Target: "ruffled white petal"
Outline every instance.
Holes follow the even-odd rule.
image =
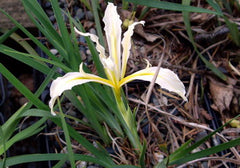
[[[115,68],[115,72],[116,78],[120,79],[121,58],[121,44],[120,46],[121,40],[121,31],[122,33],[121,26],[122,22],[120,19],[120,17],[117,12],[117,7],[112,4],[114,3],[108,3],[107,7],[105,11],[105,14],[103,18],[103,22],[105,23],[105,27],[104,28],[107,41],[109,50],[109,55],[111,60],[112,58],[112,62],[114,62]]]
[[[163,88],[171,92],[177,93],[180,96],[186,101],[187,101],[187,98],[185,96],[186,93],[185,88],[183,84],[178,77],[174,72],[168,69],[164,68],[160,68],[160,70],[156,80],[155,83],[161,86],[161,88]],[[149,67],[151,68],[147,68],[134,73],[124,78],[120,81],[120,84],[121,86],[131,81],[136,80],[142,80],[151,82],[155,73],[157,69],[157,67]]]
[[[51,98],[49,102],[49,106],[51,110],[52,115],[56,115],[54,111],[53,110],[54,104],[56,100],[64,91],[72,89],[74,86],[83,84],[89,82],[95,82],[107,85],[113,87],[111,81],[102,78],[92,74],[89,74],[82,71],[84,70],[80,70],[80,72],[71,72],[66,74],[62,77],[59,77],[53,81],[51,86],[50,89],[50,96]]]
[[[121,74],[121,78],[124,78],[126,70],[127,62],[130,55],[131,43],[131,38],[133,34],[134,27],[138,24],[140,24],[144,25],[145,22],[143,21],[139,21],[141,22],[135,22],[129,26],[127,31],[124,34],[124,36],[122,42],[122,46],[123,50],[122,55],[122,63]]]

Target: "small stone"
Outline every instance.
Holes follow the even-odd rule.
[[[223,73],[228,73],[226,69],[223,67],[218,67],[219,70]]]
[[[53,26],[57,31],[58,27],[58,24],[55,22],[53,25]]]
[[[62,11],[62,15],[65,22],[69,21],[68,20],[68,16],[65,14],[66,13]]]
[[[153,154],[155,159],[156,159],[158,163],[162,162],[164,158],[164,155],[159,152],[154,152],[154,154]]]
[[[68,152],[66,145],[60,152],[61,153],[68,153]]]
[[[50,2],[46,2],[44,5],[45,8],[50,8],[51,7],[51,3]]]
[[[154,96],[152,99],[152,101],[155,106],[159,106],[160,105],[158,99]]]
[[[66,3],[64,3],[64,7],[62,8],[67,9],[68,8],[68,4]]]
[[[80,8],[78,8],[76,12],[75,18],[76,20],[80,20],[84,17],[84,13],[82,9]]]
[[[50,16],[54,15],[54,13],[51,9],[47,9],[45,10],[48,16]]]
[[[59,73],[63,75],[64,75],[64,71],[60,68],[58,68],[57,71]]]
[[[94,20],[94,17],[91,11],[87,11],[86,14],[86,18],[87,16],[88,20],[92,20],[90,21]]]
[[[50,16],[49,18],[51,22],[55,22],[56,20],[54,15]]]
[[[196,142],[200,140],[208,135],[206,131],[203,131],[199,132],[195,138],[195,140]]]
[[[19,99],[19,103],[21,106],[28,102],[28,99],[24,98],[26,97],[22,97]]]
[[[106,147],[106,149],[108,153],[113,155],[116,154],[114,149],[111,147]]]
[[[79,36],[78,40],[80,41],[78,42],[85,43],[86,43],[85,37],[83,36]]]
[[[68,115],[75,116],[77,115],[77,112],[73,110],[72,111],[71,109],[67,111]]]
[[[43,102],[47,102],[47,100],[49,97],[49,90],[44,90],[41,95],[41,99]]]
[[[148,135],[149,131],[149,124],[146,124],[142,129],[143,133],[146,135]]]
[[[56,55],[58,52],[58,50],[56,49],[50,49],[50,52],[54,55]]]
[[[79,168],[86,168],[87,164],[87,162],[86,161],[82,161],[79,163],[77,163],[76,167]]]
[[[95,34],[96,36],[96,30],[93,28],[92,28],[88,31],[92,34]]]
[[[84,51],[83,50],[82,51],[80,47],[80,54],[83,61],[84,61],[88,58],[87,57]]]
[[[73,11],[76,12],[79,8],[77,5],[73,5]]]
[[[64,8],[66,2],[64,1],[66,0],[60,0],[59,2],[59,6],[62,8]]]
[[[86,49],[86,54],[89,55],[91,55],[91,51],[88,49],[87,51]]]

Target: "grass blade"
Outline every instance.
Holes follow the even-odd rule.
[[[0,38],[0,45],[2,43],[14,33],[18,28],[16,27],[12,28],[11,30],[5,31],[3,32],[0,28],[0,31],[4,33]]]
[[[98,148],[95,147],[87,140],[73,128],[71,126],[67,125],[67,128],[70,136],[74,139],[84,147],[90,152],[98,158],[98,159],[103,161],[107,163],[106,164],[110,165],[114,165],[113,161],[111,159],[106,151],[103,151]],[[62,127],[62,123],[60,118],[59,117],[55,117],[51,115],[49,111],[37,109],[31,109],[27,111],[21,116],[30,116],[43,117],[47,117],[52,120],[55,124],[61,127]]]
[[[146,6],[149,7],[163,9],[177,11],[195,12],[202,13],[206,13],[219,15],[218,14],[217,12],[202,8],[186,5],[164,1],[152,0],[151,1],[147,0],[126,0],[126,1],[140,5]]]
[[[5,136],[4,135],[5,140],[7,140],[11,137],[15,130],[19,122],[20,118],[20,117],[23,113],[25,110],[25,106],[27,105],[24,105],[14,113],[1,127],[2,131]],[[0,145],[2,142],[2,138],[0,135]]]
[[[71,144],[71,142],[69,134],[67,127],[67,124],[65,120],[65,117],[62,111],[59,99],[58,98],[58,102],[57,100],[58,104],[60,113],[60,117],[63,131],[65,138],[67,146],[68,156],[68,158],[70,162],[72,168],[76,167],[75,166],[75,162],[73,150]]]
[[[237,138],[237,139],[229,141],[230,142],[223,143],[219,145],[209,148],[199,152],[193,153],[189,155],[188,156],[183,158],[176,161],[171,162],[171,164],[177,164],[177,165],[188,162],[189,161],[197,159],[211,155],[230,148],[236,146],[240,144],[240,138]]]
[[[42,126],[42,124],[46,122],[46,118],[43,118],[41,119],[32,125],[23,130],[15,135],[10,139],[6,142],[5,146],[6,150],[10,148],[13,144],[19,141],[27,138],[35,134],[36,134],[42,130],[45,126]],[[3,146],[0,146],[0,155],[1,155],[5,152]]]
[[[68,56],[66,50],[63,46],[63,44],[62,40],[60,36],[57,32],[53,27],[52,24],[48,23],[48,21],[45,21],[49,18],[48,17],[45,19],[46,15],[45,17],[46,14],[43,12],[36,11],[36,9],[42,10],[41,7],[36,8],[35,6],[39,6],[38,2],[35,0],[24,0],[23,3],[25,10],[29,17],[35,25],[49,41],[58,51],[63,58],[65,59],[66,63],[66,64],[70,65],[69,64]]]
[[[82,89],[86,87],[87,86],[78,86],[78,87],[74,89],[78,89],[78,91],[77,91],[82,99],[84,100],[84,105],[80,103],[76,96],[75,95],[72,91],[67,91],[65,94],[70,101],[78,108],[81,110],[81,111],[89,121],[90,124],[93,129],[94,127],[94,129],[106,144],[109,144],[109,138],[100,121],[98,115],[97,117],[96,112],[98,109],[91,105],[90,101],[88,97],[88,96],[90,92],[85,92],[86,89]],[[80,92],[81,90],[81,94]]]
[[[12,38],[14,40],[21,46],[30,54],[34,55],[38,55],[36,51],[33,49],[31,45],[20,36],[16,33],[13,32],[10,36],[10,38]],[[9,30],[4,29],[0,29],[1,32],[4,33],[9,32]]]
[[[0,45],[0,52],[9,56],[31,67],[32,67],[37,70],[45,74],[47,74],[50,70],[50,68],[44,64],[29,57],[26,57],[26,54],[18,52],[4,45]]]
[[[66,157],[68,156],[64,157],[56,164],[51,168],[62,168],[65,163],[66,162],[68,157]]]
[[[35,23],[36,20],[40,21],[41,27],[53,37],[57,41],[62,45],[62,40],[60,36],[55,29],[52,24],[48,17],[41,6],[40,5],[37,0],[22,0],[22,3],[25,8],[26,11],[34,23]]]
[[[200,53],[197,48],[196,44],[195,44],[191,28],[190,22],[189,13],[188,11],[184,11],[183,14],[184,23],[186,28],[187,33],[192,44],[195,50],[198,54],[201,59],[205,64],[207,68],[208,68],[220,78],[225,81],[227,78],[223,73],[212,64],[202,55]],[[191,2],[188,0],[183,0],[184,5],[185,4],[189,4]]]
[[[218,15],[223,16],[223,15],[222,11],[220,7],[216,2],[216,1],[211,0],[207,0],[208,4],[214,8],[212,9],[215,9],[218,14]]]
[[[170,155],[169,164],[171,165],[177,162],[179,161],[177,160],[182,160],[186,158],[186,159],[191,155],[193,155],[189,153],[198,147],[202,144],[209,139],[224,127],[229,124],[232,120],[238,118],[240,115],[239,115],[235,117],[231,120],[230,120],[226,123],[220,127],[216,130],[212,132],[208,135],[195,143],[189,147],[188,148],[188,144],[184,144],[184,148],[180,148],[182,149],[176,151],[176,154],[174,151],[174,153]]]
[[[2,168],[6,167],[5,163],[7,155],[6,154],[7,149],[6,148],[6,139],[5,135],[7,135],[3,132],[2,127],[0,124],[0,146],[2,147],[3,151],[3,157],[2,155],[3,159],[2,158],[3,162],[3,165],[1,166]]]
[[[192,141],[193,140],[189,140],[182,145],[175,151],[170,155],[170,159],[172,160],[176,160],[181,158],[185,155],[186,155],[191,151],[187,150],[187,149]]]
[[[51,1],[53,10],[55,15],[60,32],[62,41],[63,43],[63,48],[65,48],[67,54],[67,58],[69,61],[69,65],[72,67],[73,71],[78,71],[79,66],[80,62],[77,62],[76,59],[79,55],[75,55],[75,53],[72,53],[73,49],[72,41],[71,41],[70,37],[71,37],[68,32],[67,28],[63,19],[63,18],[62,14],[67,15],[63,12],[61,12],[61,10],[58,4],[58,2],[57,0],[53,0]]]
[[[51,70],[50,69],[45,63],[48,63],[56,66],[60,68],[66,72],[71,72],[72,70],[63,64],[58,62],[41,57],[38,55],[33,55],[21,52],[16,51],[10,48],[3,45],[0,45],[0,52],[1,52],[24,63],[37,70],[45,74],[49,74],[47,73]]]
[[[16,26],[18,28],[28,37],[35,43],[38,47],[52,59],[55,61],[58,61],[58,59],[50,52],[48,48],[47,48],[34,36],[25,28],[20,24],[12,17],[0,8],[0,12],[2,13],[12,21]]]
[[[99,2],[95,0],[91,0],[92,7],[93,11],[94,19],[96,28],[100,43],[103,47],[105,46],[104,43],[103,34],[101,25],[98,13],[98,8],[99,4],[98,4]]]
[[[60,154],[29,154],[25,155],[17,156],[10,157],[6,159],[6,166],[12,166],[21,164],[26,163],[33,162],[50,161],[56,161],[61,160],[67,157],[67,155],[66,154],[62,154],[58,153]],[[100,160],[90,156],[85,155],[75,154],[74,158],[75,156],[76,161],[79,160],[95,163],[103,166],[107,168],[113,167],[106,164],[105,165],[104,161]],[[0,166],[4,165],[3,164],[3,162],[1,159],[0,161]]]
[[[238,26],[236,23],[229,21],[229,20],[228,18],[224,16],[225,17],[223,17],[229,29],[231,36],[231,38],[236,45],[239,46],[240,46],[240,34]]]
[[[37,107],[40,109],[49,109],[42,101],[37,98],[37,96],[36,96],[27,88],[10,72],[8,70],[4,65],[0,63],[0,71],[5,78],[9,80],[8,81],[14,85],[14,87],[16,87],[25,97]]]
[[[221,8],[220,7],[215,1],[211,0],[207,0],[207,1],[218,13],[225,21],[227,26],[228,26],[231,36],[232,39],[235,43],[236,44],[239,46],[240,44],[240,35],[238,27],[236,23],[229,21],[229,19],[225,16],[224,15]],[[225,3],[227,3],[226,1]]]

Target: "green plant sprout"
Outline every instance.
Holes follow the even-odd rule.
[[[96,82],[102,84],[107,85],[113,88],[113,93],[114,93],[118,108],[121,113],[120,117],[123,117],[119,119],[124,121],[123,125],[126,124],[126,132],[133,146],[137,151],[142,149],[141,144],[138,137],[136,128],[135,119],[131,110],[124,103],[121,93],[121,87],[125,84],[129,82],[137,79],[151,82],[156,71],[158,67],[151,67],[147,60],[147,67],[130,75],[125,77],[127,62],[130,55],[131,41],[131,36],[133,35],[133,31],[134,27],[138,24],[144,24],[145,21],[135,22],[129,26],[127,31],[124,34],[122,41],[121,40],[121,35],[122,31],[121,28],[122,22],[117,12],[116,7],[112,3],[108,3],[103,20],[105,24],[105,28],[104,28],[108,45],[109,52],[109,56],[106,56],[104,47],[100,44],[96,35],[88,33],[84,33],[79,31],[75,28],[75,32],[83,36],[89,36],[92,41],[96,43],[96,48],[99,53],[99,57],[104,69],[107,79],[100,77],[96,75],[84,72],[83,67],[83,63],[80,64],[79,72],[70,72],[66,74],[62,77],[58,77],[57,79],[53,81],[50,89],[50,93],[51,99],[49,103],[52,115],[56,115],[53,109],[56,100],[65,90],[69,90],[74,86],[83,84],[89,82]],[[185,96],[185,88],[183,84],[175,73],[169,69],[161,68],[158,74],[157,78],[155,82],[163,88],[176,93],[181,96],[184,100],[188,100]],[[121,56],[121,44],[123,50]]]

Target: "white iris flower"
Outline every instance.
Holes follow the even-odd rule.
[[[125,77],[127,62],[130,55],[131,41],[131,36],[133,35],[133,31],[134,27],[138,24],[144,24],[145,21],[135,22],[129,26],[127,31],[124,34],[121,42],[121,36],[122,32],[121,28],[122,22],[119,15],[118,15],[116,7],[112,3],[108,3],[103,20],[105,24],[105,28],[104,28],[108,46],[109,56],[106,56],[104,47],[100,44],[97,36],[93,34],[80,32],[75,28],[76,33],[83,36],[89,36],[92,41],[96,43],[96,48],[99,53],[99,57],[102,64],[107,77],[107,79],[100,77],[96,75],[87,73],[83,71],[83,63],[80,64],[79,72],[71,72],[66,74],[62,77],[58,77],[57,79],[53,81],[50,89],[50,93],[51,99],[49,103],[49,106],[53,115],[56,115],[53,109],[54,104],[56,100],[65,90],[69,90],[74,86],[83,84],[89,82],[95,82],[107,85],[113,88],[116,97],[120,97],[120,90],[123,85],[131,81],[136,80],[152,81],[154,75],[158,67],[150,67],[148,66],[144,69],[136,72],[130,75]],[[169,91],[174,92],[181,96],[185,100],[187,100],[185,96],[185,88],[183,84],[179,79],[177,75],[172,71],[165,68],[161,68],[156,79],[155,83],[159,85],[163,88]]]

